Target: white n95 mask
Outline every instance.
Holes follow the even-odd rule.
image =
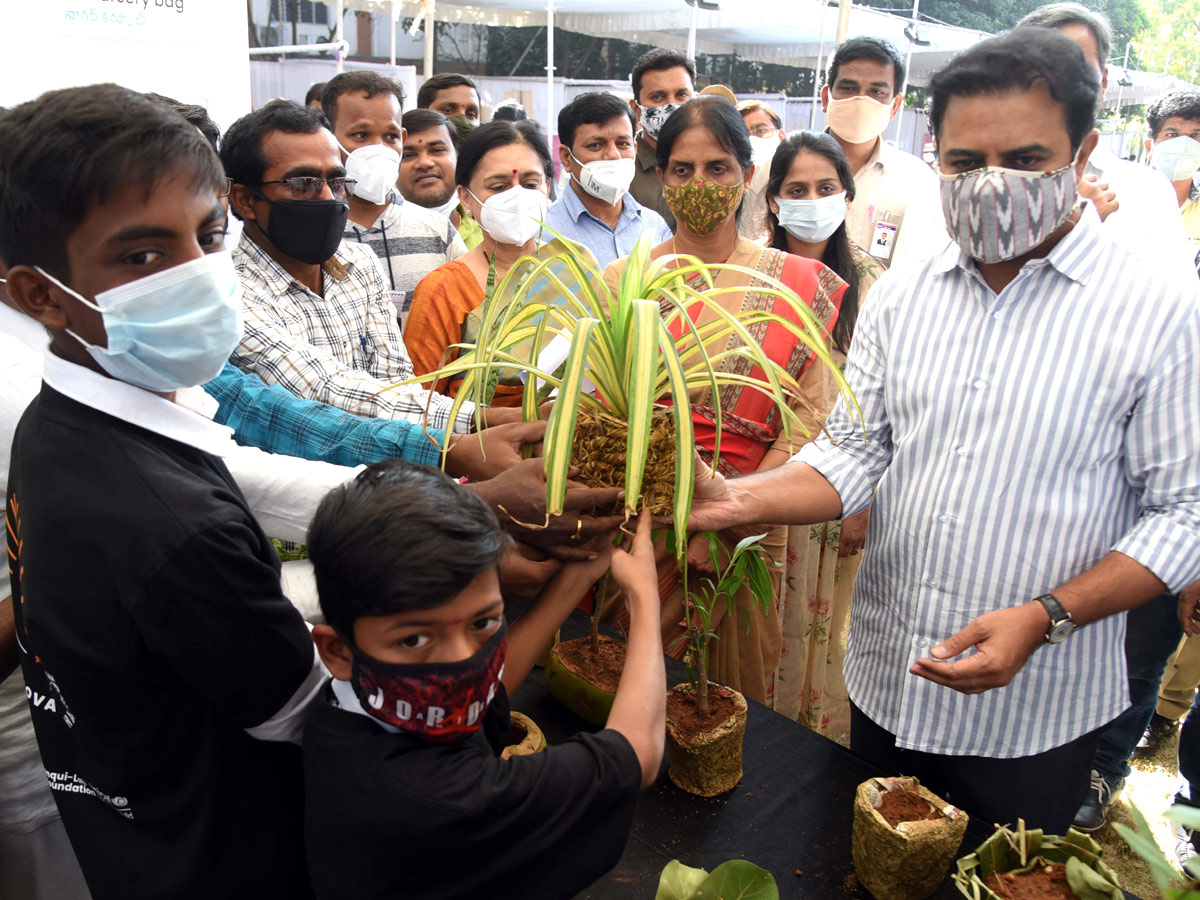
[[[847,207],[845,191],[834,195],[815,199],[795,199],[775,198],[779,207],[778,220],[781,227],[798,240],[810,243],[818,243],[830,237],[845,219]]]
[[[1164,174],[1172,181],[1181,181],[1191,178],[1200,167],[1200,142],[1189,136],[1181,135],[1161,142],[1153,146],[1153,164],[1156,169]]]
[[[382,144],[373,144],[357,148],[352,152],[341,149],[347,153],[346,166],[347,178],[357,180],[353,192],[354,196],[376,205],[384,205],[395,190],[401,162],[400,154],[393,149]]]
[[[598,160],[583,164],[571,152],[571,158],[583,167],[576,180],[587,193],[609,205],[616,205],[628,191],[635,174],[635,161],[631,158],[622,158],[614,160]]]
[[[540,191],[518,185],[493,195],[482,201],[468,189],[468,193],[481,203],[480,226],[497,242],[518,246],[522,246],[538,235],[549,207],[548,197]]]
[[[89,344],[68,328],[67,333],[81,343],[106,373],[116,379],[150,391],[165,393],[202,384],[216,378],[242,338],[241,298],[242,288],[229,251],[213,253],[99,293],[93,303],[39,267],[38,271],[83,304],[101,314],[108,347]]]

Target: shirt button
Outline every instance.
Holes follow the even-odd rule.
[[[935,579],[931,579],[927,581],[927,587],[934,588],[938,587],[938,583]]]
[[[983,389],[987,386],[987,382],[982,379],[977,379],[973,386],[977,389]]]
[[[944,523],[948,523],[951,518],[948,514],[942,514],[938,516],[939,522]]]
[[[1003,318],[1003,311],[995,311],[992,316],[994,319],[998,320]]]
[[[956,450],[957,455],[961,457],[966,457],[968,454],[968,448],[964,446],[959,446]]]

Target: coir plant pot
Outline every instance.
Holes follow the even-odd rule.
[[[858,786],[855,797],[852,836],[852,855],[856,877],[877,900],[923,900],[934,892],[949,870],[966,831],[968,816],[920,785],[916,777],[871,778]]]
[[[538,725],[533,720],[521,713],[514,711],[510,711],[510,730],[506,745],[501,754],[501,759],[508,759],[514,756],[520,756],[543,752],[547,746],[545,736]]]
[[[598,726],[605,725],[612,706],[625,657],[625,644],[606,636],[597,636],[595,648],[591,636],[556,644],[550,651],[545,670],[547,686],[552,696],[582,719]]]
[[[578,480],[590,487],[624,487],[629,426],[627,422],[609,414],[581,406],[572,450],[571,464],[579,469]],[[674,419],[669,407],[659,407],[653,412],[643,483],[643,508],[658,516],[669,517],[674,514],[676,443]],[[612,512],[619,514],[624,507],[624,502],[617,502]]]
[[[701,716],[697,708],[696,689],[692,684],[680,684],[668,691],[666,721],[667,741],[670,757],[668,776],[675,785],[685,791],[703,797],[717,796],[731,790],[742,779],[742,748],[748,707],[744,695],[730,688],[715,684],[709,686],[709,715]]]
[[[1016,831],[1002,826],[972,853],[958,860],[954,881],[959,891],[969,900],[1027,900],[1068,896],[1068,892],[1081,900],[1122,900],[1123,896],[1116,875],[1101,861],[1103,850],[1091,837],[1071,829],[1064,835],[1044,835],[1041,830],[1026,830],[1021,821]],[[1062,884],[1065,875],[1066,889]]]

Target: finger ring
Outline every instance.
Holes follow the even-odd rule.
[[[577,527],[574,534],[572,536],[572,540],[581,540],[582,536],[582,519],[577,519]]]

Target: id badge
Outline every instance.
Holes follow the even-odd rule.
[[[873,229],[873,235],[869,252],[873,256],[884,261],[890,261],[895,245],[900,224],[888,221],[877,221]]]

